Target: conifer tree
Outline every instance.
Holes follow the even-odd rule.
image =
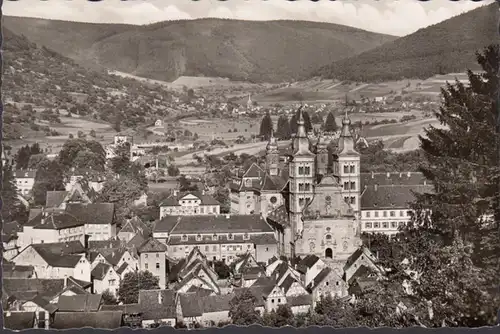
[[[333,132],[337,131],[338,126],[337,126],[334,114],[332,113],[334,112],[329,112],[325,121],[324,126],[324,130],[327,132]]]
[[[312,130],[312,126],[311,121],[309,115],[306,111],[302,111],[302,112],[306,133],[308,133]],[[297,132],[298,109],[297,112],[291,117],[290,124],[291,133],[294,134]]]
[[[267,113],[263,118],[261,122],[259,135],[264,139],[267,140],[270,138],[271,133],[273,129],[273,123],[271,117],[269,113]]]
[[[281,140],[287,140],[291,138],[290,125],[288,119],[286,116],[283,115],[279,117],[277,126],[276,137]]]

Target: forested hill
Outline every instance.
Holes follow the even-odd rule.
[[[415,78],[426,79],[437,74],[441,74],[462,72],[467,69],[478,69],[475,54],[489,44],[499,42],[498,27],[498,5],[494,3],[454,17],[438,24],[421,29],[414,33],[365,52],[359,55],[335,62],[330,65],[319,68],[313,75],[328,78],[366,82],[397,80],[405,78]]]
[[[397,37],[370,32],[337,24],[296,21],[249,21],[214,19],[206,19],[162,22],[144,26],[82,23],[17,17],[3,17],[3,26],[18,34],[87,66],[96,65],[143,77],[159,80],[172,81],[181,76],[202,76],[225,77],[236,80],[248,80],[258,82],[274,82],[289,81],[308,76],[314,69],[340,59],[347,58],[394,40]]]

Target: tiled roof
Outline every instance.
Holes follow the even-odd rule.
[[[98,312],[56,312],[54,320],[50,327],[54,329],[65,329],[89,327],[103,329],[116,329],[122,326],[122,311],[100,311]]]
[[[2,277],[5,278],[30,278],[34,276],[34,267],[32,266],[17,265],[13,263],[6,263],[4,259],[4,261],[2,265]]]
[[[428,185],[430,184],[426,179],[422,173],[418,172],[403,172],[399,173],[361,173],[360,177],[361,183],[361,190],[366,186],[372,186],[376,184],[380,186],[395,185]]]
[[[244,177],[253,178],[259,178],[265,175],[265,171],[256,164],[254,163],[252,163],[249,167],[243,174],[242,176]]]
[[[43,209],[39,208],[32,208],[29,210],[29,214],[28,221],[32,220],[34,218],[39,215],[43,212]]]
[[[36,170],[27,170],[19,169],[14,171],[14,178],[35,178],[36,174]]]
[[[52,208],[59,207],[63,202],[69,192],[65,191],[47,191],[46,196],[46,205],[44,205],[48,208]]]
[[[280,286],[280,289],[281,287],[286,294],[290,288],[292,285],[292,284],[296,282],[296,280],[290,275],[288,275],[283,281]]]
[[[144,242],[138,249],[139,254],[140,253],[147,253],[166,252],[167,250],[167,246],[157,240],[153,238],[150,238]]]
[[[59,230],[64,229],[71,228],[84,225],[84,222],[79,219],[78,216],[63,212],[52,212],[43,217],[43,215],[39,215],[35,217],[31,222],[30,220],[30,225],[35,229],[50,229]]]
[[[69,276],[67,281],[67,285],[75,285],[82,288],[87,288],[91,286],[92,284],[92,282],[82,281],[84,280],[79,280],[71,276]]]
[[[59,312],[95,312],[99,310],[102,302],[102,294],[81,294],[83,295],[65,296],[63,295],[59,296],[58,304],[58,308]]]
[[[85,249],[83,245],[80,241],[69,241],[65,242],[52,243],[34,244],[30,245],[37,250],[41,250],[53,253],[64,254],[85,254]]]
[[[120,275],[124,272],[129,265],[127,264],[129,263],[123,262],[122,264],[116,271],[117,274]]]
[[[196,293],[201,296],[206,296],[214,294],[214,291],[209,289],[205,289],[201,287],[198,287],[194,285],[193,285],[185,292],[190,293]]]
[[[278,224],[282,226],[287,226],[290,224],[288,212],[285,205],[281,205],[274,210],[268,214],[267,219],[271,220]]]
[[[367,210],[368,209],[374,210],[381,209],[407,209],[410,203],[414,201],[415,199],[413,192],[418,193],[432,192],[434,187],[427,185],[390,185],[388,186],[369,186],[364,189],[361,196],[361,209]]]
[[[229,311],[229,304],[230,300],[234,297],[232,294],[218,295],[205,295],[198,293],[194,292],[192,293],[185,293],[179,294],[182,313],[184,317],[195,317],[200,316],[205,313],[227,311]]]
[[[110,239],[108,240],[91,240],[88,242],[88,246],[89,250],[99,250],[104,249],[119,248],[125,244],[125,242],[118,239]]]
[[[287,183],[289,181],[279,176],[272,176],[266,173],[261,182],[261,185],[260,190],[262,191],[266,191],[281,192]]]
[[[15,330],[22,330],[27,329],[34,328],[35,320],[35,312],[4,312],[3,316],[4,316],[3,326],[8,329]]]
[[[303,266],[308,269],[309,269],[317,263],[319,259],[320,258],[315,255],[308,255],[302,259],[299,263],[298,266],[302,267]]]
[[[113,203],[94,203],[90,204],[82,203],[68,203],[65,211],[79,218],[79,220],[85,222],[86,224],[90,224],[109,225],[113,223],[115,209]]]
[[[160,204],[160,207],[165,206],[180,206],[179,201],[181,200],[188,195],[192,195],[196,197],[201,201],[201,205],[220,205],[220,203],[211,196],[202,192],[198,191],[189,191],[191,192],[186,192],[176,195],[172,195],[172,196],[168,198]]]
[[[124,249],[119,249],[117,250],[102,250],[103,255],[106,260],[113,266],[119,265],[118,264],[119,262],[125,253],[127,251]]]
[[[137,234],[127,243],[127,247],[132,248],[138,249],[146,240],[146,239],[143,235],[139,234]]]
[[[139,217],[135,216],[128,220],[126,222],[120,231],[121,232],[135,233],[139,233],[145,236],[149,236],[151,232],[147,226]]]
[[[31,301],[40,307],[44,310],[50,312],[48,313],[53,314],[57,309],[57,307],[44,298],[38,295],[31,300]]]
[[[139,304],[123,304],[121,305],[102,305],[101,307],[101,311],[120,311],[124,313],[122,314],[138,314],[142,313],[142,311]]]
[[[105,263],[98,263],[91,273],[91,277],[94,279],[101,280],[103,280],[106,275],[111,268],[111,266]]]
[[[82,258],[84,251],[81,251],[78,247],[77,243],[82,244],[78,242],[76,243],[70,242],[72,243],[66,246],[67,243],[41,244],[34,244],[30,246],[46,261],[49,266],[55,267],[74,268]]]
[[[221,233],[268,232],[273,232],[272,228],[269,225],[260,215],[206,215],[204,216],[198,215],[196,216],[167,216],[156,224],[154,232],[168,232],[172,234],[183,234],[198,233],[202,231],[210,231],[210,233]]]
[[[15,296],[18,300],[31,300],[34,296],[38,294],[49,299],[55,296],[64,289],[64,279],[40,279],[36,278],[28,279],[15,279],[3,277],[2,287],[9,296]],[[27,299],[23,298],[23,296],[28,297]]]
[[[142,320],[157,320],[169,318],[176,318],[176,296],[175,291],[171,290],[139,290],[139,304],[142,311]]]

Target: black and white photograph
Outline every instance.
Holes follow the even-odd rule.
[[[365,328],[396,328],[491,327],[500,325],[500,5],[497,1],[399,0],[374,1],[116,0],[89,1],[77,0],[4,0],[2,5],[1,154],[2,289],[3,327],[10,330],[115,329],[150,329],[162,327],[190,330],[231,326]]]

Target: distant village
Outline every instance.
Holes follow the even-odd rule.
[[[414,192],[431,191],[422,174],[403,171],[396,173],[360,173],[360,157],[347,113],[342,120],[342,128],[335,137],[336,149],[333,154],[326,149],[329,139],[322,135],[310,136],[306,133],[301,110],[290,147],[281,149],[272,134],[267,143],[264,165],[252,164],[245,170],[236,171],[228,184],[230,211],[221,213],[221,203],[213,197],[214,189],[201,185],[197,191],[181,191],[177,182],[172,186],[170,196],[156,207],[160,219],[148,223],[135,216],[121,221],[117,219],[117,204],[95,201],[106,181],[87,170],[73,168],[65,181],[65,190],[47,192],[43,207],[32,207],[29,200],[35,182],[36,170],[14,169],[14,177],[21,202],[29,208],[27,223],[5,222],[3,230],[3,296],[5,326],[12,329],[42,328],[49,329],[65,329],[89,326],[97,328],[180,326],[191,328],[218,326],[231,323],[230,303],[242,290],[249,291],[256,299],[256,309],[262,313],[270,312],[285,304],[296,314],[308,313],[323,296],[337,297],[346,302],[353,302],[361,291],[384,277],[385,269],[377,263],[377,256],[360,239],[363,232],[394,234],[412,218],[409,206]],[[106,149],[106,159],[112,160],[121,144],[130,143],[130,158],[137,149],[131,136],[117,135]],[[132,203],[136,206],[146,205],[149,195],[145,192]],[[204,169],[192,173],[203,179]]]

